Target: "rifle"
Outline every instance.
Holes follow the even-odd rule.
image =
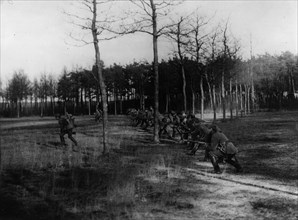
[[[185,142],[195,143],[202,144],[206,145],[206,142],[194,140],[185,140]]]
[[[200,144],[198,145],[202,144],[206,146],[208,144],[206,142],[202,141],[189,140],[185,140],[185,142],[189,143]]]

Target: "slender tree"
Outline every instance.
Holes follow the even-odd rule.
[[[203,59],[205,55],[205,49],[204,44],[208,43],[207,42],[208,33],[206,33],[205,27],[209,22],[210,21],[205,18],[200,16],[196,13],[194,16],[193,20],[191,23],[192,34],[191,39],[191,46],[190,51],[196,62],[196,74],[201,76],[200,77],[200,84],[201,104],[201,119],[205,118],[204,117],[204,100],[205,100],[203,83],[204,77],[205,79],[204,75],[206,75],[206,67],[204,71],[201,64],[203,61]]]
[[[189,34],[193,31],[185,24],[187,24],[189,20],[185,17],[181,16],[177,22],[174,22],[174,26],[168,29],[171,29],[167,35],[168,36],[175,42],[177,48],[174,52],[177,56],[179,60],[180,67],[182,79],[182,83],[183,103],[183,109],[186,113],[187,109],[187,105],[186,86],[185,63],[185,59],[187,55],[187,49],[189,42],[190,44]]]
[[[171,11],[170,6],[177,4],[177,2],[162,0],[163,1],[149,0],[130,0],[139,10],[132,14],[132,22],[124,27],[124,30],[119,31],[122,33],[131,33],[140,32],[148,34],[152,36],[153,48],[153,59],[154,81],[154,139],[153,137],[155,143],[159,143],[159,134],[158,136],[159,128],[159,122],[158,124],[159,116],[159,89],[158,58],[158,47],[157,43],[160,36],[164,35],[169,27],[174,26],[171,24],[164,24],[160,27],[158,27],[162,24],[158,22],[158,19],[167,18],[170,11]]]
[[[7,90],[8,92],[8,96],[12,103],[15,103],[17,110],[17,117],[20,117],[21,113],[22,100],[24,100],[29,95],[30,89],[30,84],[31,84],[27,76],[22,69],[18,71],[15,71],[13,75],[11,80],[9,82]]]
[[[92,44],[94,48],[95,54],[95,63],[92,72],[94,74],[94,78],[97,82],[99,88],[103,113],[103,118],[102,122],[103,126],[102,132],[103,154],[106,154],[108,151],[107,147],[108,133],[107,129],[108,123],[108,104],[106,88],[105,82],[103,76],[103,63],[101,59],[101,52],[99,48],[99,42],[103,40],[109,40],[115,38],[115,36],[107,36],[110,25],[116,20],[110,15],[111,11],[110,5],[111,1],[88,0],[84,0],[80,2],[85,8],[89,12],[90,12],[89,16],[83,17],[80,15],[65,12],[69,17],[73,19],[71,23],[85,31],[85,30],[90,31],[92,35],[92,39],[87,40],[83,37],[80,38],[72,35],[70,35],[73,40],[79,41],[85,45]],[[98,98],[98,92],[97,95]]]

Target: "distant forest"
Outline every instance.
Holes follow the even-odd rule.
[[[298,109],[298,56],[289,52],[285,52],[279,55],[263,54],[245,61],[235,55],[227,56],[223,54],[205,59],[202,63],[188,57],[179,58],[175,56],[167,60],[162,60],[159,64],[159,112],[164,113],[172,110],[199,113],[213,112],[216,119],[216,112],[223,112],[225,118],[227,113],[237,116],[241,113],[247,113],[261,109],[271,110],[276,109]],[[69,71],[65,68],[57,80],[52,74],[43,73],[39,80],[30,81],[27,73],[23,70],[15,71],[5,88],[1,90],[0,116],[5,117],[16,117],[36,115],[45,116],[50,116],[67,112],[77,115],[90,115],[95,112],[96,104],[101,102],[100,90],[98,86],[98,79],[96,67],[92,69],[79,68]],[[154,79],[153,64],[146,62],[136,62],[122,66],[116,64],[102,68],[107,92],[109,114],[124,114],[128,108],[145,109],[154,105]]]

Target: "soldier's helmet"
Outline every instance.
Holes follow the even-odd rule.
[[[213,124],[212,124],[208,127],[210,128],[215,132],[222,132],[222,131],[217,125]]]

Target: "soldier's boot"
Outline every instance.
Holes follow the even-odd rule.
[[[73,138],[72,133],[72,131],[69,131],[68,136],[68,137],[75,145],[76,147],[78,145],[77,141]]]
[[[214,173],[219,174],[221,173],[221,171],[217,161],[217,158],[214,156],[210,155],[210,159],[214,169]]]
[[[199,144],[197,143],[195,143],[192,149],[189,153],[189,155],[195,155],[196,151],[199,149]]]
[[[225,161],[230,164],[236,168],[236,172],[239,173],[243,172],[243,169],[239,163],[236,157],[237,156],[232,157],[235,159],[233,161],[232,158],[229,158]]]
[[[64,134],[60,134],[60,140],[62,145],[66,145],[64,137]]]
[[[78,144],[77,142],[72,136],[68,138],[75,144],[76,147]]]
[[[203,161],[207,161],[211,158],[210,157],[208,150],[205,150],[205,153]]]

